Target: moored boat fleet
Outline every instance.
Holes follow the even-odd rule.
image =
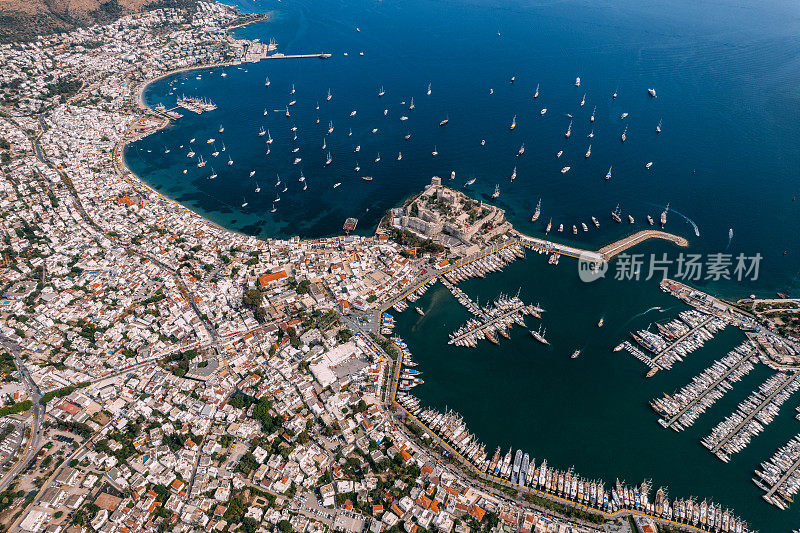
[[[790,396],[800,388],[800,372],[784,373],[777,372],[770,377],[737,406],[737,410],[714,427],[709,435],[701,439],[701,443],[720,459],[724,462],[729,462],[730,456],[743,450],[755,436],[762,432],[767,425],[771,423],[778,414],[781,406]]]
[[[518,296],[508,297],[502,295],[489,306],[480,309],[479,318],[471,318],[462,326],[450,334],[448,344],[453,344],[457,346],[476,347],[479,340],[487,340],[495,344],[499,344],[498,336],[509,338],[508,330],[515,324],[525,327],[524,315],[532,315],[540,319],[540,314],[544,310],[536,306],[524,304]],[[465,296],[464,297],[469,304],[476,305]]]
[[[646,481],[636,485],[628,485],[618,480],[609,487],[601,480],[590,480],[575,473],[573,469],[561,470],[549,466],[546,458],[537,464],[537,460],[522,450],[510,448],[504,455],[499,446],[492,456],[487,455],[485,447],[468,429],[461,415],[451,410],[444,413],[422,407],[418,398],[410,394],[398,392],[397,401],[402,407],[453,448],[477,470],[496,479],[500,479],[516,487],[526,488],[562,498],[590,508],[610,513],[622,510],[631,510],[657,518],[685,524],[707,531],[731,533],[744,533],[749,531],[747,523],[737,517],[729,510],[707,500],[699,502],[694,498],[669,500],[667,491],[660,487],[651,498],[651,484]]]
[[[762,499],[784,511],[793,502],[793,498],[800,488],[800,435],[797,435],[781,448],[767,461],[761,463],[761,469],[755,470],[754,483],[765,492]]]
[[[735,348],[722,358],[693,378],[691,382],[674,394],[666,394],[660,398],[652,400],[650,404],[654,411],[662,417],[657,421],[665,428],[671,428],[676,431],[681,431],[691,426],[703,413],[732,389],[732,383],[739,381],[754,369],[754,365],[757,361],[755,348],[749,340]]]
[[[521,259],[525,257],[524,249],[517,242],[464,265],[455,268],[445,273],[442,277],[452,283],[457,283],[475,277],[483,278],[489,273],[502,271],[505,266],[517,259]]]
[[[177,105],[195,113],[200,114],[218,109],[215,103],[205,98],[181,96],[183,97],[177,99]]]

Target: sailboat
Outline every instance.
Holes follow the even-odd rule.
[[[612,176],[612,167],[609,167],[609,169],[605,177],[606,180],[609,180]]]
[[[539,97],[539,85],[537,82],[537,86],[534,94],[533,97],[535,99]]]
[[[571,131],[572,121],[570,121],[568,128],[565,133],[565,138],[570,138],[571,134]]]
[[[243,196],[243,203],[241,205],[242,208],[247,207],[249,205],[245,198]]]
[[[428,85],[426,94],[429,96],[431,95],[431,84],[429,83]]]
[[[385,94],[385,90],[383,86],[381,86],[381,88],[378,94],[379,97],[383,97]]]
[[[513,182],[514,180],[517,176],[517,167],[515,166],[512,172],[510,180]]]
[[[627,137],[626,132],[627,134],[627,125],[621,135],[621,142],[625,142]]]
[[[269,87],[271,83],[268,77],[266,77],[265,82],[265,87]]]
[[[516,115],[513,116],[512,121],[509,128],[510,130],[514,130],[516,127]]]
[[[585,158],[589,158],[591,155],[591,144],[590,144],[585,154]]]
[[[332,94],[330,89],[329,88],[327,93],[326,100],[326,101],[330,101],[332,98]]]
[[[435,158],[435,156],[438,156],[438,151],[436,146],[435,145],[433,152],[432,150],[432,154]]]
[[[534,222],[539,218],[541,210],[541,199],[539,199],[533,214],[531,218],[531,222]]]
[[[550,218],[547,225],[545,229],[547,235],[551,231],[552,225],[552,218]]]
[[[596,109],[596,105],[593,110],[592,114],[590,117],[590,123],[592,123],[595,121]]]
[[[662,120],[660,119],[658,124],[656,128],[656,131],[657,133],[661,133],[662,129],[661,128],[662,124]]]
[[[544,336],[546,333],[546,328],[544,332],[541,331],[541,326],[540,326],[538,331],[529,330],[532,337],[542,344],[549,345],[549,343]]]
[[[611,214],[612,219],[617,223],[621,223],[621,219],[620,214],[621,212],[619,204],[618,204],[615,209]]]

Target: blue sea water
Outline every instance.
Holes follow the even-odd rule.
[[[688,237],[692,253],[726,252],[763,255],[758,281],[701,281],[695,284],[728,297],[798,291],[800,197],[800,5],[786,0],[764,3],[729,0],[656,2],[447,0],[256,1],[235,3],[245,11],[270,12],[270,20],[236,30],[238,38],[276,39],[282,53],[330,52],[331,59],[286,59],[179,74],[152,84],[145,93],[147,104],[172,107],[180,94],[208,97],[220,106],[216,111],[198,116],[188,112],[174,125],[127,147],[125,157],[130,168],[157,190],[227,228],[265,237],[336,235],[347,216],[359,217],[359,233],[370,234],[382,215],[438,175],[455,188],[476,177],[467,193],[487,201],[497,184],[502,192],[497,201],[518,230],[541,235],[549,219],[568,228],[552,238],[595,249],[636,229],[671,205],[667,230]],[[520,329],[506,346],[442,352],[438,337],[423,332],[417,316],[404,316],[399,327],[425,372],[425,385],[415,390],[428,404],[458,409],[487,444],[525,447],[533,455],[611,482],[616,475],[672,486],[673,496],[715,497],[734,508],[761,531],[788,531],[799,522],[796,508],[784,513],[765,504],[749,479],[754,467],[799,430],[791,413],[796,397],[785,404],[781,417],[737,459],[725,466],[699,445],[699,440],[768,374],[760,368],[702,417],[695,429],[677,435],[660,429],[646,402],[681,385],[742,338],[730,330],[667,375],[644,381],[639,361],[607,351],[633,327],[646,327],[651,317],[628,320],[653,305],[675,305],[651,284],[605,280],[589,286],[578,282],[573,263],[565,260],[555,270],[532,258],[499,275],[464,286],[469,293],[486,298],[522,287],[526,300],[542,300],[553,347],[542,356]],[[423,304],[438,309],[449,332],[461,323],[458,306],[436,291]],[[617,206],[637,219],[635,225],[612,223],[609,214]],[[678,254],[671,245],[650,243],[635,252]],[[200,170],[186,155],[193,137],[192,148],[210,162]],[[578,340],[588,339],[583,355],[576,362],[568,359]],[[288,190],[273,205],[278,174]],[[583,221],[591,231],[572,236],[569,229]],[[543,213],[535,224],[529,218],[539,198]],[[267,127],[275,142],[269,147],[257,132]],[[604,313],[610,326],[598,332],[593,324]],[[226,150],[215,159],[209,154],[224,143]],[[678,213],[694,221],[700,236]],[[601,229],[594,229],[589,217],[597,216]],[[289,119],[283,110],[294,99]],[[572,136],[563,137],[572,119]],[[612,180],[603,179],[613,164]],[[508,129],[515,114],[518,128]],[[596,105],[596,122],[588,122]],[[627,125],[627,142],[619,141]]]

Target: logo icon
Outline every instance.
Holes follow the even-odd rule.
[[[579,277],[582,281],[587,283],[592,282],[600,278],[604,277],[609,267],[608,263],[604,261],[598,261],[596,256],[589,256],[582,254],[578,259],[578,271]]]

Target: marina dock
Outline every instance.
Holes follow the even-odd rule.
[[[690,426],[709,408],[732,389],[731,382],[738,382],[754,368],[754,364],[750,359],[755,355],[756,350],[751,343],[747,342],[737,347],[720,360],[716,361],[709,367],[697,376],[693,377],[691,382],[673,395],[668,394],[659,399],[651,401],[651,405],[656,412],[663,416],[658,420],[662,426],[679,432]]]
[[[765,492],[762,499],[781,509],[786,509],[793,500],[793,496],[797,493],[800,487],[800,435],[797,435],[775,453],[768,462],[761,463],[762,470],[756,470],[753,482]]]
[[[728,462],[731,455],[745,448],[753,437],[762,431],[774,418],[777,414],[781,405],[800,387],[800,371],[787,374],[778,373],[772,376],[738,406],[737,411],[713,428],[711,433],[701,440],[702,444],[724,462]]]

